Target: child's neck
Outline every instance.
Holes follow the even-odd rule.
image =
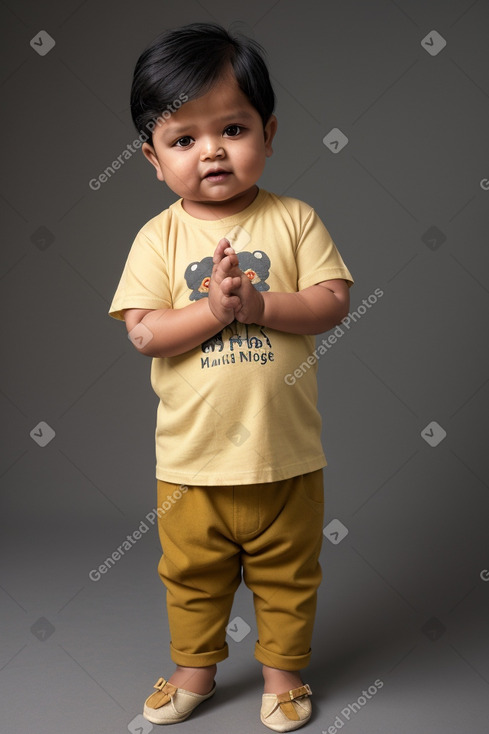
[[[182,207],[188,214],[198,219],[207,220],[217,220],[232,216],[246,209],[254,200],[258,194],[259,190],[258,186],[254,185],[249,189],[235,197],[224,202],[205,202],[195,201],[183,198],[182,201]]]

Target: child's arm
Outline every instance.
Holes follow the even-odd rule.
[[[198,301],[180,309],[158,309],[154,310],[134,309],[127,309],[122,313],[129,333],[133,331],[131,340],[138,351],[147,356],[156,357],[168,357],[178,355],[190,350],[211,337],[221,330],[225,324],[217,319],[209,308],[208,298]],[[233,314],[228,323],[235,319]],[[138,329],[134,329],[139,325],[143,325]],[[138,337],[141,337],[140,346]]]
[[[331,279],[309,287],[296,293],[262,293],[264,304],[262,320],[262,325],[279,330],[297,334],[321,334],[336,326],[349,312],[349,287],[344,279]]]
[[[349,313],[349,287],[344,279],[331,279],[309,287],[301,291],[292,293],[272,292],[261,293],[257,291],[243,272],[238,268],[238,259],[233,249],[224,247],[220,242],[214,257],[218,260],[220,256],[220,270],[226,276],[221,279],[221,289],[224,295],[230,298],[238,296],[240,303],[234,310],[235,318],[242,323],[254,323],[278,330],[298,334],[320,334],[334,327]]]
[[[150,310],[133,308],[125,310],[123,316],[129,333],[139,325],[143,325],[131,334],[133,344],[143,355],[154,357],[167,357],[179,355],[194,348],[213,336],[234,320],[234,307],[240,303],[236,296],[225,295],[219,287],[225,274],[218,268],[218,261],[213,267],[208,296],[177,310],[171,308]],[[222,244],[228,245],[227,239]]]

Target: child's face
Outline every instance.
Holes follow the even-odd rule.
[[[264,169],[266,158],[273,154],[271,145],[277,126],[276,118],[273,114],[263,129],[262,118],[240,89],[234,76],[229,72],[209,92],[197,99],[187,102],[169,118],[154,129],[152,146],[146,142],[142,147],[143,152],[156,169],[158,179],[166,182],[170,189],[183,199],[184,209],[191,215],[204,219],[213,219],[231,215],[242,210],[252,202],[256,195],[256,183]]]

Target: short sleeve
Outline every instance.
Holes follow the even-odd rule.
[[[305,219],[302,228],[296,252],[296,258],[298,273],[298,285],[299,291],[323,281],[333,279],[344,279],[350,288],[354,281],[327,229],[315,211],[311,209]]]
[[[136,237],[132,245],[120,280],[108,312],[114,318],[123,320],[122,310],[132,308],[150,309],[171,308],[172,302],[169,284],[168,271],[159,240],[154,235],[150,236],[143,227]]]

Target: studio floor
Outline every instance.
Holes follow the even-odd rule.
[[[141,718],[142,704],[159,676],[170,677],[173,667],[169,656],[164,591],[156,570],[160,552],[155,528],[150,528],[113,567],[95,581],[89,575],[118,544],[117,532],[106,534],[103,542],[94,535],[89,554],[80,552],[76,539],[53,534],[49,547],[41,548],[26,538],[10,539],[8,556],[3,555],[1,620],[2,634],[0,706],[2,731],[11,734],[85,734],[89,733],[120,734],[126,731],[141,734],[159,729]],[[350,539],[335,546],[325,540],[321,557],[324,577],[320,590],[313,659],[302,675],[313,691],[314,715],[303,731],[354,734],[411,734],[416,730],[428,734],[484,734],[487,730],[487,616],[487,589],[482,580],[441,619],[421,611],[422,598],[412,603],[365,561]],[[218,666],[216,695],[196,710],[191,718],[177,726],[181,734],[196,732],[253,734],[267,731],[259,719],[261,692],[261,666],[252,656],[256,634],[251,593],[242,583],[236,595],[228,641],[230,657]],[[422,571],[413,569],[413,591],[422,587]],[[440,577],[440,591],[451,581]]]

